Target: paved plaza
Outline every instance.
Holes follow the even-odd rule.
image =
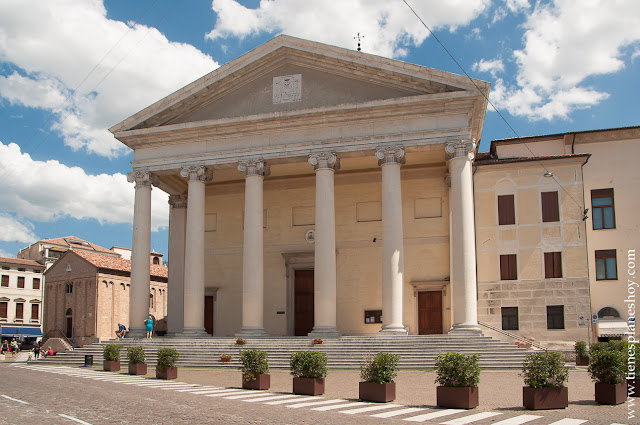
[[[400,371],[397,378],[397,399],[384,405],[358,402],[358,371],[335,370],[329,372],[326,383],[326,394],[320,397],[292,396],[292,377],[287,371],[271,371],[271,387],[269,391],[259,392],[240,389],[241,373],[234,369],[179,369],[178,381],[159,381],[151,373],[145,377],[133,377],[126,374],[124,370],[119,373],[108,373],[96,368],[52,366],[34,363],[14,362],[9,368],[31,373],[39,373],[45,382],[52,374],[83,386],[89,381],[96,383],[113,383],[129,390],[136,388],[159,391],[163,397],[171,399],[170,393],[181,394],[175,401],[189,404],[193,401],[204,402],[213,400],[231,407],[235,404],[242,410],[250,403],[254,409],[262,407],[267,412],[287,417],[290,411],[305,412],[309,414],[307,423],[374,423],[372,417],[383,423],[397,423],[410,422],[483,425],[488,424],[511,425],[529,423],[533,425],[554,424],[568,425],[591,424],[629,424],[640,423],[637,419],[628,420],[629,402],[618,406],[600,406],[594,402],[594,385],[583,367],[569,371],[569,407],[563,410],[551,411],[527,411],[522,406],[522,379],[517,371],[484,371],[481,376],[480,391],[480,407],[470,411],[437,408],[436,397],[435,373],[416,371]],[[274,423],[297,423],[278,419]],[[11,396],[4,391],[1,396]]]

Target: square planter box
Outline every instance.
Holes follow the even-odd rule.
[[[576,356],[576,366],[588,366],[589,364],[589,357],[587,356]]]
[[[228,357],[224,357],[226,358],[220,358],[220,361],[223,362],[231,362],[232,359]]]
[[[524,407],[530,410],[557,409],[563,409],[568,407],[568,391],[567,387],[553,388],[539,388],[523,387],[523,403]]]
[[[147,364],[137,364],[129,363],[128,366],[128,373],[131,375],[146,375],[147,373]]]
[[[156,378],[159,379],[169,380],[170,379],[177,379],[178,372],[177,374],[178,368],[176,367],[168,367],[163,370],[162,371],[157,369],[156,370]]]
[[[640,397],[640,388],[638,388],[638,385],[640,385],[640,379],[636,379],[632,380],[627,380],[627,384],[629,388],[633,388],[633,392],[632,394],[628,392],[628,396],[631,397]],[[638,372],[640,371],[635,371]]]
[[[242,388],[246,389],[259,390],[266,390],[270,388],[270,374],[261,374],[257,376],[256,375],[255,379],[251,379],[246,381],[243,377]]]
[[[313,379],[315,378],[297,378],[293,377],[293,393],[300,395],[312,395],[310,396],[320,395],[324,394],[325,390],[325,379],[323,378]]]
[[[395,400],[396,396],[396,384],[395,382],[383,384],[360,382],[359,385],[359,399],[363,401],[378,402],[383,403]]]
[[[103,369],[106,371],[119,371],[120,369],[120,361],[110,361],[104,360],[103,365]]]
[[[609,405],[616,405],[624,403],[627,399],[627,382],[625,381],[618,384],[611,384],[595,383],[595,401],[600,404]]]
[[[437,386],[437,406],[442,407],[458,409],[472,409],[479,406],[479,392],[477,387],[453,387]]]

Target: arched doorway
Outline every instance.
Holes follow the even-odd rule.
[[[65,334],[67,338],[72,338],[73,336],[73,325],[72,314],[72,310],[71,308],[67,309],[65,316],[66,318],[66,325]]]

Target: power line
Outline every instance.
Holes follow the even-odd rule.
[[[449,56],[471,82],[487,102],[495,111],[514,134],[519,138],[521,137],[501,113],[478,86],[462,66],[455,58],[446,47],[406,0],[402,0],[406,5],[440,45]],[[537,163],[545,170],[545,175],[549,175],[566,194],[579,208],[584,209],[584,206],[580,205],[560,183],[552,172],[549,171],[542,162],[538,160]],[[534,158],[536,156],[525,141],[523,144]]]

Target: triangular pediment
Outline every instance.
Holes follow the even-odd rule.
[[[109,129],[114,133],[126,131],[202,122],[260,116],[283,112],[324,110],[342,105],[357,105],[373,102],[466,91],[478,94],[473,82],[465,77],[399,61],[286,36],[279,36],[216,70]],[[483,89],[486,83],[478,82]]]

